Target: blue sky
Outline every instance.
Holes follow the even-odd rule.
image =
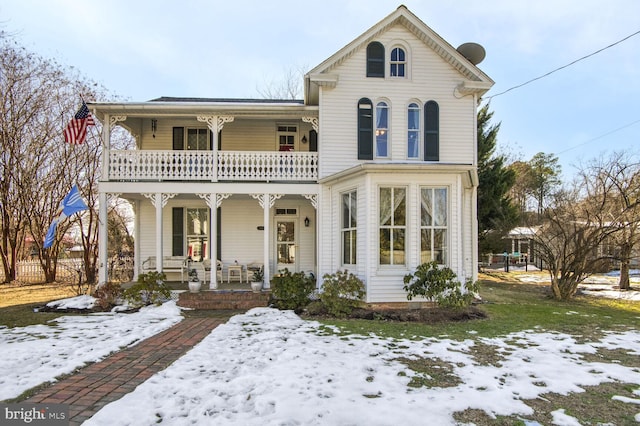
[[[497,82],[487,96],[496,94],[576,60],[640,30],[640,0],[542,0],[532,1],[504,0],[462,1],[422,0],[387,1],[377,0],[324,0],[320,1],[286,0],[252,1],[185,0],[181,1],[92,0],[83,2],[64,0],[4,0],[0,5],[0,28],[15,35],[20,44],[30,50],[78,69],[83,75],[104,85],[111,92],[129,101],[143,101],[162,96],[231,97],[259,97],[258,88],[294,68],[311,69],[403,4],[455,47],[470,40],[484,46],[488,55],[479,67]],[[575,165],[615,150],[638,150],[640,138],[640,34],[613,47],[540,80],[491,99],[494,122],[501,122],[499,148],[516,158],[526,160],[541,151],[559,156],[565,177],[573,175]]]

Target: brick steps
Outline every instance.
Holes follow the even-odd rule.
[[[256,307],[267,307],[270,299],[270,292],[262,292],[256,293],[248,291],[206,290],[196,293],[184,292],[180,293],[179,298],[177,302],[178,306],[199,310],[247,310]]]

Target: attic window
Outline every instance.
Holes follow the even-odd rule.
[[[385,60],[385,50],[383,45],[379,42],[371,42],[367,47],[367,55],[366,76],[371,77],[384,78]]]
[[[404,49],[400,48],[395,48],[391,50],[390,67],[390,76],[395,77],[405,77],[406,59],[406,55]]]

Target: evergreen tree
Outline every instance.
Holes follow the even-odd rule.
[[[515,172],[505,166],[506,159],[504,155],[496,155],[497,135],[501,124],[489,124],[494,112],[489,112],[489,104],[485,104],[478,112],[477,122],[478,162],[478,176],[479,180],[478,195],[478,216],[479,254],[501,252],[505,249],[502,237],[518,222],[518,208],[509,196],[509,192],[515,182]]]

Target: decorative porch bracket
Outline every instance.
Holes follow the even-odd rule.
[[[142,195],[150,200],[154,207],[158,208],[158,203],[160,203],[160,208],[164,208],[169,200],[177,195],[176,193],[143,193]]]
[[[304,198],[305,198],[310,201],[310,202],[314,208],[315,209],[317,210],[317,194],[302,194]]]
[[[262,208],[265,209],[265,202],[267,203],[266,205],[268,205],[267,209],[270,209],[274,204],[277,199],[279,199],[285,195],[283,194],[250,194],[251,197],[257,200]]]
[[[302,121],[311,124],[313,129],[317,132],[319,132],[319,121],[317,117],[302,117]]]

